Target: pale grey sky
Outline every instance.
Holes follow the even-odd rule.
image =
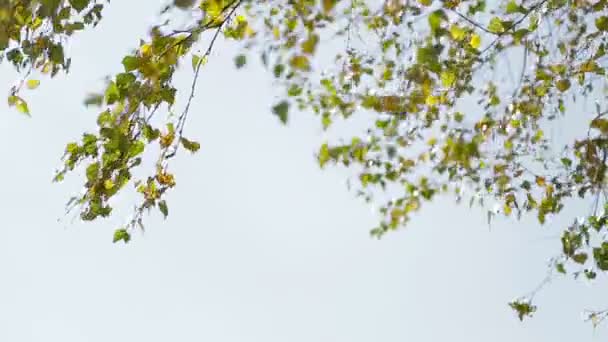
[[[111,244],[111,234],[123,217],[87,225],[57,221],[71,192],[78,190],[80,178],[72,176],[61,186],[50,182],[66,142],[77,138],[84,130],[94,128],[95,112],[80,105],[86,92],[97,89],[103,76],[119,70],[121,57],[143,36],[157,9],[147,0],[112,2],[101,26],[74,39],[69,52],[74,59],[70,76],[43,81],[39,89],[27,95],[34,118],[24,118],[1,103],[0,143],[2,154],[0,205],[3,218],[0,228],[0,341],[14,342],[201,341],[226,342],[311,342],[484,341],[599,341],[608,338],[607,326],[594,330],[580,319],[582,309],[608,307],[604,279],[594,287],[559,277],[539,294],[535,302],[541,307],[533,319],[520,323],[505,303],[535,287],[543,278],[546,260],[559,251],[559,231],[577,212],[568,209],[560,220],[541,228],[532,219],[519,222],[504,220],[496,222],[489,231],[482,211],[454,205],[448,199],[426,207],[408,228],[377,241],[367,235],[375,221],[370,209],[345,189],[345,174],[338,170],[320,171],[312,155],[324,137],[316,118],[308,114],[295,114],[288,128],[281,127],[268,110],[274,96],[269,77],[259,70],[233,71],[231,51],[220,45],[203,74],[188,125],[190,136],[201,141],[202,149],[196,156],[182,155],[175,164],[178,186],[170,195],[170,217],[165,223],[156,215],[149,218],[146,235],[137,234],[129,245]],[[0,68],[0,94],[7,92],[16,75],[9,67]],[[188,78],[180,78],[181,89],[188,87]]]

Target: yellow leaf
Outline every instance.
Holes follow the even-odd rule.
[[[310,63],[308,58],[302,55],[298,55],[293,57],[290,59],[290,65],[292,68],[306,71],[310,70]]]
[[[107,178],[104,182],[104,188],[107,190],[109,190],[113,188],[114,186],[114,184],[112,180],[108,179]]]
[[[451,87],[455,81],[456,79],[456,75],[454,72],[450,71],[445,71],[441,73],[441,77],[442,83],[445,87]]]
[[[150,51],[151,53],[151,48],[150,44],[145,44],[140,47],[140,51],[143,56],[149,55]]]
[[[35,89],[40,85],[40,81],[38,80],[30,79],[32,80],[28,80],[26,84],[29,89]]]
[[[48,63],[45,63],[41,71],[41,73],[46,74],[47,74],[51,71],[52,65],[50,62],[46,62]]]
[[[470,43],[471,47],[477,49],[480,47],[481,43],[481,38],[478,34],[474,34],[471,36]]]
[[[218,23],[222,22],[224,15],[223,11],[225,7],[224,0],[208,0],[201,2],[200,6],[205,12],[206,20],[204,21],[208,24],[213,23]]]
[[[335,6],[337,2],[337,0],[323,0],[322,5],[323,3],[323,9],[326,14],[332,11]]]
[[[596,62],[594,61],[587,61],[580,66],[580,71],[583,72],[593,72],[597,70],[598,68],[598,66]]]
[[[381,110],[385,112],[394,113],[400,112],[403,111],[403,107],[404,101],[402,97],[393,95],[391,96],[383,96],[381,99]]]
[[[33,22],[31,25],[31,29],[34,30],[38,29],[41,25],[42,25],[43,21],[41,18],[37,17]]]
[[[464,39],[466,35],[466,31],[460,27],[454,24],[450,27],[450,33],[452,38],[457,41],[460,41]]]
[[[17,110],[23,114],[29,115],[30,114],[28,106],[26,102],[22,100],[23,101],[19,101],[16,105]]]
[[[538,186],[543,187],[546,185],[546,181],[544,177],[537,176],[536,178],[536,182]]]
[[[407,203],[405,208],[406,212],[410,212],[415,211],[419,209],[420,205],[419,201],[415,199],[412,199]]]
[[[13,95],[8,97],[8,103],[10,107],[14,106],[17,110],[23,114],[30,115],[29,109],[27,103],[21,98],[17,96]]]
[[[571,85],[570,81],[567,79],[560,79],[556,84],[557,89],[563,92],[567,91],[570,87]]]
[[[308,37],[308,39],[301,44],[302,50],[304,53],[309,54],[314,54],[316,48],[319,41],[319,36],[315,34],[313,34]]]

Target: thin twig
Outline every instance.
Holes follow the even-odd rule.
[[[512,98],[515,99],[521,89],[526,73],[528,54],[528,46],[524,43],[524,48],[522,66],[518,84],[513,93]]]
[[[535,5],[530,8],[527,13],[526,12],[523,16],[502,32],[498,33],[496,39],[480,52],[480,56],[481,56],[497,43],[504,35],[513,30],[527,18],[530,14],[534,12],[547,2],[549,0],[542,0]]]
[[[235,0],[230,4],[234,4],[234,6],[222,21],[217,26],[217,28],[211,40],[207,49],[200,60],[198,61],[191,86],[190,93],[185,108],[178,118],[177,133],[178,131],[177,137],[178,141],[182,137],[185,124],[192,101],[194,98],[199,74],[204,61],[209,57],[222,29],[224,25],[235,12],[236,10],[241,4],[243,0]],[[164,159],[171,159],[177,152],[180,146],[179,141],[173,146],[175,146],[172,152],[165,156]]]
[[[454,9],[452,9],[453,14],[454,13],[464,20],[468,22],[474,26],[487,33],[488,33],[496,35],[497,33],[491,31],[487,29],[487,28],[468,17],[464,15],[458,11]]]

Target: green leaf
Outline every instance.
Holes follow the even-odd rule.
[[[598,17],[595,21],[595,24],[598,30],[603,31],[608,31],[608,16],[600,16],[602,17]]]
[[[97,106],[101,106],[103,102],[104,96],[97,94],[88,94],[84,102],[85,106],[89,106],[93,105]]]
[[[15,95],[12,95],[8,97],[8,102],[9,106],[13,106],[21,113],[29,116],[30,114],[27,102],[21,98]]]
[[[318,156],[318,162],[322,169],[325,165],[331,158],[329,151],[329,148],[327,144],[323,144],[320,149]]]
[[[125,229],[119,229],[115,231],[113,237],[113,243],[115,243],[120,241],[124,241],[124,243],[128,243],[130,241],[131,237],[127,230]]]
[[[490,31],[497,34],[503,33],[505,30],[505,28],[501,19],[497,17],[493,17],[495,18],[492,18],[489,24],[488,29]]]
[[[579,254],[575,254],[572,258],[576,263],[583,264],[587,261],[588,255],[585,253],[577,253]]]
[[[120,94],[117,85],[112,81],[111,81],[106,89],[105,96],[106,102],[110,105],[114,103],[120,98]]]
[[[512,35],[514,40],[516,44],[520,44],[522,40],[524,37],[525,36],[531,32],[528,29],[524,28],[514,31]]]
[[[593,248],[593,256],[596,262],[596,266],[601,270],[604,271],[608,271],[608,242],[603,242],[600,247]]]
[[[247,58],[245,55],[241,54],[237,56],[236,56],[234,60],[235,65],[237,69],[240,69],[245,66],[247,62]]]
[[[280,121],[284,124],[287,124],[289,107],[290,107],[289,102],[288,102],[284,100],[272,107],[272,113],[278,117]]]
[[[431,13],[428,18],[429,24],[431,30],[434,34],[441,28],[441,24],[444,18],[445,18],[445,14],[442,10],[438,10]]]
[[[175,101],[176,89],[171,87],[164,87],[160,92],[160,97],[167,103],[171,106],[173,105]]]
[[[304,71],[306,71],[310,70],[310,63],[308,57],[301,55],[296,55],[298,56],[294,56],[290,59],[290,63],[289,63],[292,68]]]
[[[206,56],[202,57],[198,55],[194,54],[192,56],[192,60],[191,62],[193,70],[196,71],[200,64],[201,66],[206,64],[207,58]]]
[[[165,219],[168,215],[168,208],[165,200],[160,200],[158,204],[159,205],[159,209],[163,215]]]
[[[69,0],[70,5],[77,11],[79,12],[83,10],[89,5],[90,1],[91,0]]]
[[[53,63],[58,64],[63,64],[64,62],[64,51],[62,46],[60,45],[53,45],[50,49],[50,59]]]
[[[293,97],[298,96],[302,94],[303,90],[300,86],[296,84],[292,84],[289,88],[287,92],[288,94],[288,96]]]
[[[100,163],[96,162],[89,165],[86,170],[86,175],[88,182],[92,182],[91,183],[95,181],[99,175]]]
[[[160,131],[159,130],[154,128],[149,125],[145,125],[142,130],[144,138],[145,138],[150,142],[157,139],[160,135]]]
[[[195,1],[196,0],[174,0],[174,5],[179,8],[184,10],[189,9],[194,5]],[[216,1],[210,1],[213,2],[218,2]]]
[[[129,157],[134,157],[144,152],[145,148],[145,143],[139,140],[133,142],[130,147],[129,150]]]
[[[66,144],[66,152],[72,154],[77,152],[79,147],[77,143],[73,142]]]
[[[275,77],[275,78],[279,78],[283,73],[285,69],[285,66],[282,64],[276,64],[273,69],[273,73]]]
[[[197,152],[200,148],[200,143],[193,141],[188,140],[188,139],[181,137],[180,140],[181,143],[184,148],[189,151],[195,153],[193,152]]]
[[[521,322],[527,316],[531,316],[536,310],[536,306],[530,304],[529,302],[525,301],[515,301],[510,303],[509,304],[510,307],[517,312],[518,318],[519,318]]]
[[[195,71],[201,59],[202,58],[198,55],[194,54],[192,57],[191,61],[192,69]]]
[[[126,72],[129,72],[138,69],[140,64],[139,58],[138,58],[134,56],[125,56],[122,61],[122,63]]]
[[[120,89],[128,89],[136,80],[136,78],[132,73],[128,72],[124,72],[126,73],[121,73],[117,75],[116,76],[116,86]]]
[[[519,5],[513,0],[512,0],[508,2],[506,8],[506,12],[507,14],[511,14],[518,13],[527,14],[528,12],[526,9]]]
[[[441,69],[441,65],[439,64],[439,60],[438,51],[433,47],[422,47],[418,48],[416,57],[418,63],[422,64],[428,67],[429,70],[435,73],[439,73]]]

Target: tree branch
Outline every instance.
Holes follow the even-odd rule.
[[[243,0],[233,0],[230,5],[226,6],[222,12],[233,6],[227,15],[221,22],[217,24],[217,27],[207,49],[200,60],[197,63],[188,99],[185,108],[178,118],[177,131],[177,142],[172,152],[166,155],[163,159],[169,159],[176,155],[180,145],[179,140],[183,136],[183,132],[191,104],[194,97],[199,74],[204,61],[209,57],[223,27],[238,8],[242,4]]]
[[[468,22],[479,29],[487,33],[494,34],[496,35],[497,34],[493,32],[487,29],[487,28],[473,20],[454,9],[451,11],[464,20]]]

